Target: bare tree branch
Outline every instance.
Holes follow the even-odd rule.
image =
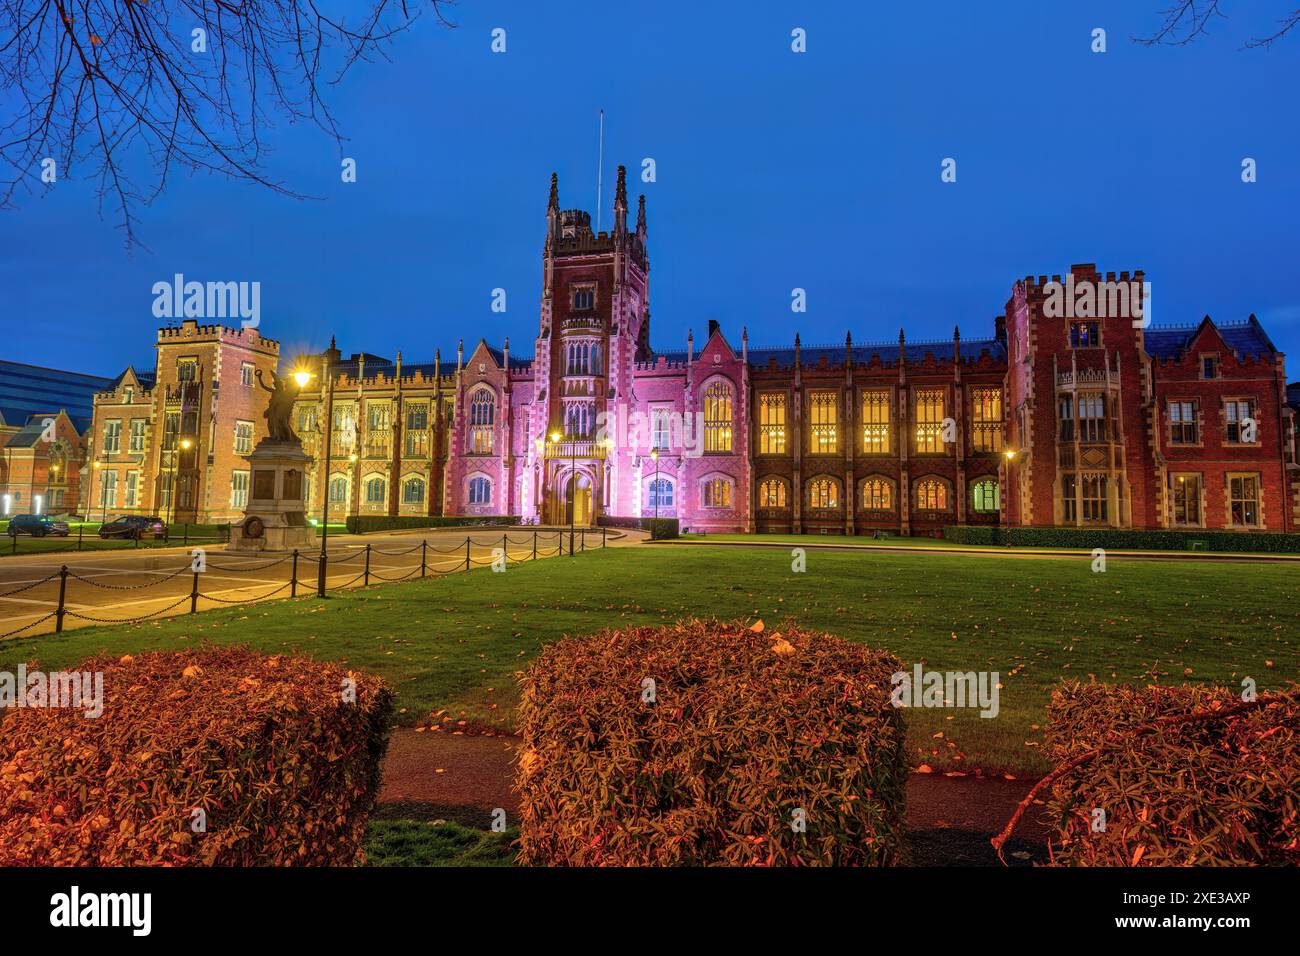
[[[1216,18],[1227,19],[1227,15],[1220,10],[1220,0],[1180,0],[1174,6],[1161,12],[1165,19],[1159,30],[1151,36],[1133,39],[1144,45],[1186,45],[1202,35],[1208,35],[1208,25]],[[1300,8],[1278,21],[1278,29],[1271,35],[1253,38],[1244,44],[1244,49],[1269,47],[1300,23]]]
[[[404,0],[50,0],[0,0],[0,84],[5,112],[0,113],[0,208],[13,206],[20,187],[29,193],[41,182],[42,164],[53,160],[60,180],[86,166],[97,185],[100,208],[112,206],[129,248],[136,245],[137,209],[162,193],[174,168],[215,173],[263,186],[290,197],[300,195],[264,172],[263,131],[274,118],[312,122],[341,145],[342,136],[324,94],[356,64],[384,54],[385,43],[420,17]],[[424,0],[440,24],[451,26],[442,12],[454,0]],[[326,12],[324,8],[346,9],[359,6],[361,15]]]

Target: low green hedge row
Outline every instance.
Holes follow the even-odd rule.
[[[519,516],[413,516],[353,515],[346,518],[346,526],[349,533],[360,534],[384,531],[419,528],[469,527],[479,527],[509,525],[518,525],[521,520]]]
[[[598,525],[604,527],[636,529],[650,532],[652,541],[680,537],[680,526],[678,518],[631,517],[615,516],[598,516]]]
[[[1071,548],[1091,550],[1095,548],[1148,550],[1238,552],[1300,553],[1300,534],[1291,533],[1214,531],[1195,531],[1026,527],[1013,528],[966,526],[949,526],[944,528],[944,539],[957,544]]]

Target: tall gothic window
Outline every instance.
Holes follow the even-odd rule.
[[[788,495],[786,482],[779,478],[772,477],[763,480],[759,485],[758,508],[781,509],[787,507]]]
[[[720,508],[731,507],[731,481],[721,477],[716,477],[705,482],[702,490],[703,506],[707,508]]]
[[[778,455],[785,454],[786,444],[786,394],[777,392],[770,392],[759,395],[759,454]]]
[[[403,503],[408,504],[419,504],[423,502],[425,491],[425,483],[421,478],[415,477],[411,477],[406,480],[403,485]]]
[[[649,483],[648,506],[652,508],[657,507],[673,507],[673,486],[671,480],[662,477],[657,479],[652,479]]]
[[[924,478],[917,482],[915,491],[916,505],[917,510],[927,511],[946,511],[949,507],[948,488],[945,482],[937,478]]]
[[[1103,442],[1107,440],[1106,414],[1106,399],[1101,392],[1095,393],[1081,393],[1078,398],[1079,414],[1079,440],[1083,442]]]
[[[472,394],[470,402],[470,454],[489,454],[493,453],[494,435],[493,425],[495,409],[495,395],[489,388],[482,388]]]
[[[862,484],[862,509],[870,511],[875,510],[884,511],[893,510],[892,496],[893,490],[892,482],[888,479],[882,477],[866,478]]]
[[[810,429],[810,454],[835,454],[838,449],[838,393],[834,391],[812,391],[808,394]]]
[[[830,477],[813,478],[808,485],[808,504],[811,509],[835,509],[839,507],[839,483]]]
[[[862,393],[863,451],[867,454],[887,454],[891,447],[891,411],[890,392],[886,389],[869,389]]]
[[[491,483],[488,478],[481,476],[470,478],[468,485],[469,499],[469,504],[489,504],[491,500]]]
[[[972,449],[976,452],[999,452],[1002,447],[1002,396],[1001,389],[996,387],[978,387],[971,389],[971,437]]]
[[[916,424],[916,453],[941,453],[945,450],[942,435],[942,423],[945,416],[945,397],[943,389],[920,389],[915,392]]]
[[[704,394],[704,452],[709,453],[728,453],[732,451],[732,388],[726,381],[717,380],[706,387]]]
[[[993,513],[999,511],[999,491],[998,480],[991,478],[986,478],[975,481],[972,486],[972,502],[973,510],[977,513]]]
[[[1108,513],[1107,476],[1098,474],[1084,474],[1082,478],[1082,513],[1084,522],[1101,523],[1107,520]]]

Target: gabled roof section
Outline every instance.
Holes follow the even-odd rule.
[[[1214,331],[1230,349],[1243,359],[1264,357],[1271,358],[1277,354],[1276,348],[1256,317],[1253,313],[1244,322],[1217,324],[1207,315],[1198,324],[1183,326],[1153,326],[1145,330],[1144,340],[1146,353],[1156,359],[1179,360],[1192,344],[1207,328]]]

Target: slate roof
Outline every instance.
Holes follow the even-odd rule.
[[[31,416],[37,414],[53,414],[65,408],[78,431],[84,431],[91,423],[93,411],[93,397],[96,393],[110,388],[114,380],[104,377],[47,368],[0,360],[0,413],[8,424],[27,423]]]
[[[1255,316],[1251,315],[1244,322],[1217,324],[1207,317],[1195,325],[1175,326],[1152,326],[1144,331],[1145,351],[1152,357],[1162,359],[1176,359],[1181,356],[1202,326],[1207,323],[1218,331],[1225,343],[1243,358],[1256,357],[1271,357],[1276,354],[1277,350]]]
[[[938,360],[950,359],[953,352],[953,341],[948,339],[934,342],[906,342],[904,348],[905,361],[910,364],[920,364],[929,352]],[[1006,351],[1002,341],[995,339],[963,339],[960,343],[960,355],[963,360],[976,361],[986,349],[994,362],[1005,361]],[[851,356],[856,365],[867,365],[874,354],[884,362],[898,361],[898,342],[852,345]],[[776,348],[749,348],[748,353],[749,364],[756,368],[765,368],[773,357],[780,366],[793,366],[795,351],[793,346]],[[843,362],[845,351],[844,344],[800,346],[800,357],[805,366],[816,366],[823,356],[833,365]],[[668,362],[685,362],[687,353],[683,351],[655,352],[654,361],[663,356]]]

